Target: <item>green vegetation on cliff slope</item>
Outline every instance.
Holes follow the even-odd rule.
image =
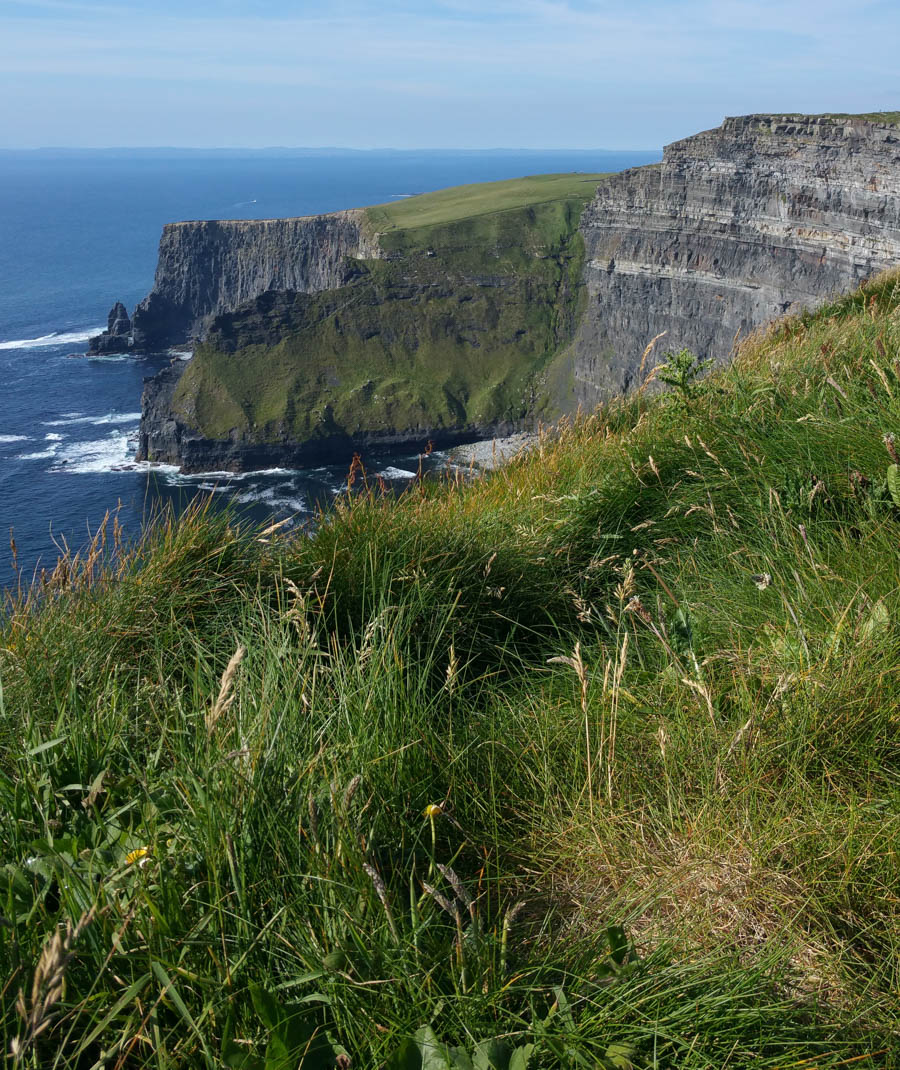
[[[791,320],[745,343],[733,367],[674,395],[618,401],[566,428],[489,478],[418,485],[397,502],[355,489],[307,538],[249,531],[210,511],[159,523],[138,546],[106,559],[100,542],[11,603],[0,627],[0,1037],[14,1067],[135,1067],[354,1068],[812,1068],[898,1065],[900,829],[900,468],[900,279],[893,276],[804,320]]]
[[[581,212],[602,175],[549,175],[448,190],[369,210],[369,218],[386,258],[358,265],[357,278],[340,289],[313,295],[295,294],[274,306],[267,296],[220,320],[189,366],[175,394],[176,412],[190,426],[212,439],[234,435],[246,441],[304,441],[334,434],[484,427],[540,415],[558,398],[564,374],[550,367],[573,336],[578,311],[583,246],[577,227]]]
[[[822,117],[837,119],[860,119],[875,123],[889,125],[900,125],[900,111],[876,111],[878,112],[860,113],[828,113]]]

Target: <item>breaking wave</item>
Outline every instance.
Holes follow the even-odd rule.
[[[69,414],[64,418],[42,422],[43,425],[52,427],[85,424],[96,426],[125,424],[139,422],[141,414],[137,413],[111,413],[100,416],[85,416],[81,414]]]
[[[103,326],[87,330],[71,332],[56,332],[36,338],[4,341],[0,343],[0,350],[33,349],[85,342],[103,331]]]

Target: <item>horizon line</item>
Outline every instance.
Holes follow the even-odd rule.
[[[436,146],[405,148],[382,146],[363,148],[348,146],[307,146],[303,145],[235,146],[142,145],[136,146],[44,145],[28,147],[16,147],[0,146],[0,153],[81,152],[220,152],[224,153],[245,152],[259,153],[268,152],[303,152],[363,154],[368,153],[437,153],[444,152],[477,153],[503,152],[508,153],[538,153],[557,152],[594,153],[659,152],[663,146],[616,148],[594,147],[544,147],[498,146],[482,147]]]

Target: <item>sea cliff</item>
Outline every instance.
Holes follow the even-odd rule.
[[[644,348],[661,334],[660,351],[685,347],[721,363],[729,358],[735,340],[780,314],[816,306],[900,260],[900,130],[877,117],[755,115],[737,118],[666,147],[662,163],[609,176],[553,176],[444,191],[394,205],[295,220],[173,224],[164,230],[154,288],[134,312],[131,343],[137,350],[196,344],[196,356],[146,383],[139,456],[200,469],[297,462],[376,442],[451,441],[518,429],[637,386]],[[97,347],[122,343],[110,334],[94,342]]]
[[[513,431],[557,410],[559,355],[572,340],[581,310],[583,242],[576,227],[600,176],[566,175],[476,186],[461,193],[449,191],[366,212],[367,234],[361,243],[371,255],[331,261],[343,284],[327,287],[328,276],[305,273],[306,289],[268,289],[201,325],[193,359],[178,363],[145,385],[139,458],[180,464],[192,470],[295,464],[332,459],[377,444],[443,445]]]
[[[339,287],[348,280],[353,259],[371,259],[379,255],[377,245],[366,238],[362,211],[345,211],[325,215],[290,219],[254,221],[207,221],[168,224],[163,231],[154,288],[136,308],[133,317],[134,346],[140,349],[157,349],[202,337],[212,319],[269,290],[312,292]]]
[[[578,331],[574,371],[578,399],[585,405],[634,386],[644,347],[662,331],[664,349],[688,348],[721,362],[729,358],[734,340],[784,312],[814,307],[900,260],[900,131],[895,125],[848,117],[755,115],[726,119],[722,126],[666,146],[662,165],[627,170],[602,182],[580,221],[586,248],[584,278],[589,298]]]

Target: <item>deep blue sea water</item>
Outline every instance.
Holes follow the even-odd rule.
[[[198,494],[212,493],[216,501],[232,500],[256,519],[304,517],[342,485],[351,457],[336,457],[330,467],[306,471],[184,477],[171,470],[138,466],[132,461],[143,379],[167,363],[168,356],[81,358],[86,339],[103,327],[112,302],[122,299],[130,310],[151,288],[160,233],[165,222],[188,219],[267,218],[311,214],[378,203],[447,186],[548,172],[617,170],[657,159],[655,153],[589,153],[371,153],[282,157],[260,154],[213,156],[77,153],[0,155],[0,589],[14,581],[7,533],[14,531],[20,566],[29,574],[38,564],[52,566],[63,538],[71,547],[81,547],[107,510],[119,509],[120,521],[130,535],[137,535],[145,517],[162,501],[182,506]],[[386,473],[399,483],[418,466],[418,454],[408,451],[376,453],[365,459],[369,471]]]

